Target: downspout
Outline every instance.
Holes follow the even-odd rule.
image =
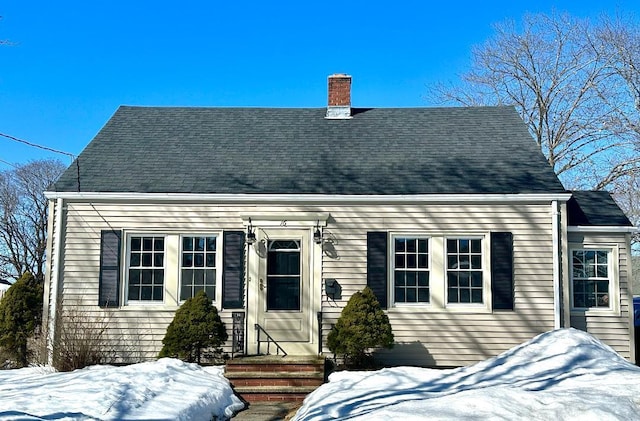
[[[558,210],[558,201],[554,200],[552,203],[552,237],[553,259],[553,280],[554,302],[554,329],[558,329],[561,328],[561,279],[560,256],[560,240],[559,223],[560,213]]]
[[[638,340],[635,334],[636,331],[634,323],[635,317],[634,318],[633,304],[630,305],[631,309],[629,312],[629,348],[630,362],[636,365],[638,361],[636,353],[636,348],[635,344]],[[628,276],[629,281],[633,279],[633,265],[629,262],[627,266]],[[626,233],[625,237],[626,245],[631,252],[631,235]],[[633,292],[631,291],[626,292],[629,296],[631,301],[633,300]],[[632,282],[628,282],[627,285],[628,285]]]
[[[55,331],[56,325],[56,319],[60,273],[61,242],[63,229],[62,225],[63,221],[63,212],[64,199],[58,197],[56,205],[55,230],[53,242],[54,253],[52,257],[52,266],[54,269],[51,274],[50,291],[49,299],[48,330],[48,365],[53,365],[53,358],[54,346],[56,335]]]

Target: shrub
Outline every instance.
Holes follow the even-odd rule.
[[[59,371],[70,371],[92,365],[110,363],[115,362],[115,356],[108,350],[113,348],[107,336],[107,332],[110,322],[108,315],[101,313],[93,314],[81,308],[78,302],[73,305],[69,304],[60,314],[57,325],[56,337],[54,343],[53,365]]]
[[[368,350],[379,347],[392,348],[394,339],[388,317],[382,310],[378,301],[370,288],[366,287],[362,292],[356,292],[349,300],[342,312],[336,324],[328,335],[328,347],[335,354],[344,355],[346,365],[353,367],[364,367],[371,358]]]
[[[188,362],[195,362],[200,363],[203,350],[210,348],[218,348],[229,338],[224,325],[219,316],[217,309],[211,302],[204,291],[200,291],[194,297],[187,299],[176,312],[173,320],[168,327],[163,341],[164,345],[158,357],[176,357]]]
[[[28,365],[28,349],[27,344],[29,338],[41,324],[43,300],[43,286],[32,274],[27,272],[7,290],[0,303],[0,345],[17,366],[22,367]]]

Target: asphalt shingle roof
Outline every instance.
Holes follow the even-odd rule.
[[[568,217],[568,224],[571,226],[633,226],[630,221],[614,200],[610,193],[605,191],[574,191],[572,197],[567,203]]]
[[[513,107],[433,108],[353,108],[353,118],[345,120],[324,119],[326,109],[152,107],[121,106],[54,186],[55,191],[167,193],[217,193],[393,195],[444,193],[473,194],[498,193],[556,193],[565,191]]]

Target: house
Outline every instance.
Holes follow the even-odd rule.
[[[329,353],[325,338],[352,294],[370,285],[390,318],[397,345],[378,356],[390,364],[463,366],[500,353],[546,330],[572,326],[593,333],[630,361],[634,361],[630,284],[630,222],[606,192],[566,192],[513,107],[431,108],[351,108],[351,76],[339,74],[328,77],[328,108],[250,108],[120,107],[47,194],[50,210],[45,309],[53,338],[66,309],[81,311],[88,323],[108,317],[109,346],[123,362],[157,357],[168,324],[181,303],[202,288],[210,295],[229,331],[226,352],[253,354],[265,351],[265,331],[290,355]]]
[[[0,299],[1,299],[12,284],[8,281],[0,278]]]

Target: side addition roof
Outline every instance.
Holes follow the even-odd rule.
[[[614,200],[610,193],[605,191],[574,191],[571,199],[567,202],[568,216],[568,222],[569,226],[603,226],[632,227],[633,225]]]
[[[234,193],[372,195],[531,193],[565,193],[564,189],[527,130],[526,126],[513,107],[433,108],[352,108],[352,119],[325,119],[325,109],[140,107],[122,106],[54,185],[55,191],[230,194]]]

